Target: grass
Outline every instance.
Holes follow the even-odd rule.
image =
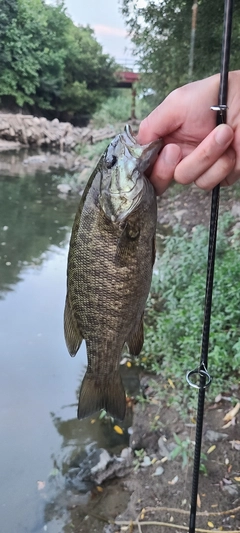
[[[171,379],[176,388],[168,401],[180,410],[195,406],[196,394],[186,383],[185,378],[186,372],[198,366],[200,358],[201,336],[203,317],[208,240],[208,231],[199,225],[191,236],[177,228],[172,235],[165,238],[165,250],[158,262],[154,275],[146,312],[145,341],[140,363],[149,371],[161,376],[164,382]],[[220,218],[218,236],[215,271],[209,354],[209,370],[214,379],[207,395],[210,401],[220,392],[229,391],[234,384],[239,383],[240,353],[240,232],[228,232],[233,225],[233,218],[227,215]]]

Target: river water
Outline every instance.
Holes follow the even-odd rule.
[[[70,493],[65,486],[64,475],[77,457],[88,453],[90,449],[102,447],[112,451],[117,451],[127,444],[127,435],[118,435],[104,422],[88,419],[81,421],[76,420],[77,397],[86,362],[86,354],[84,344],[74,359],[68,355],[63,336],[63,314],[66,285],[66,265],[70,232],[79,197],[60,197],[56,185],[64,179],[56,173],[35,173],[24,176],[21,165],[21,173],[7,176],[1,171],[0,182],[0,346],[1,353],[0,368],[0,533],[36,533],[46,531],[50,533],[61,533],[68,519],[67,502]],[[85,504],[86,495],[80,496]]]

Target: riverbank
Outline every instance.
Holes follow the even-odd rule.
[[[77,145],[89,143],[93,144],[107,138],[112,138],[117,132],[116,127],[110,125],[104,128],[96,129],[91,125],[82,128],[78,127],[74,127],[70,122],[61,122],[56,118],[50,121],[43,117],[38,117],[30,115],[7,113],[0,113],[0,151],[4,150],[17,149],[24,147],[40,147],[57,148],[63,151],[72,151]]]

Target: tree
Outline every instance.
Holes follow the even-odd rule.
[[[101,45],[95,39],[93,30],[89,26],[85,27],[72,24],[69,29],[66,60],[65,65],[65,78],[63,90],[61,94],[59,105],[59,109],[72,114],[75,118],[83,121],[88,118],[97,108],[104,98],[109,95],[114,82],[113,74],[116,68],[114,60],[108,54],[103,54]]]
[[[141,70],[148,75],[143,80],[145,86],[155,89],[158,99],[164,98],[169,91],[188,81],[188,69],[190,45],[190,37],[193,0],[149,0],[144,8],[139,8],[137,0],[122,0],[122,11],[132,35],[132,39],[135,45],[135,52],[140,58]],[[219,72],[224,8],[224,0],[199,0],[195,47],[195,53],[193,75],[194,79],[205,77],[214,73]],[[240,12],[240,6],[236,4],[234,14],[234,18],[232,42],[232,49],[231,68],[239,68]]]
[[[0,95],[11,96],[20,107],[25,103],[34,104],[33,96],[39,83],[39,74],[40,62],[42,54],[41,43],[41,35],[46,23],[44,15],[42,0],[17,0],[17,9],[6,31],[4,46],[4,55],[7,59],[3,69],[0,73]]]
[[[67,15],[63,0],[57,0],[56,5],[47,5],[44,0],[5,0],[4,8],[0,12],[0,97],[3,102],[16,104],[21,107],[28,106],[28,111],[38,113],[47,112],[49,116],[65,117],[74,120],[84,119],[86,121],[97,108],[104,97],[110,93],[114,80],[113,76],[115,65],[113,58],[103,53],[101,45],[96,41],[93,30],[89,27],[75,26],[71,19]]]

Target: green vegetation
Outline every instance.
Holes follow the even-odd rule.
[[[122,11],[129,29],[136,48],[136,54],[140,59],[140,67],[142,72],[147,74],[142,80],[144,87],[154,89],[156,93],[154,104],[165,97],[167,93],[178,86],[187,82],[188,78],[192,10],[193,0],[166,0],[162,3],[157,0],[149,0],[142,8],[137,0],[122,0]],[[197,19],[193,79],[210,75],[219,71],[223,23],[224,1],[206,0],[199,0]],[[231,48],[231,69],[239,67],[240,12],[240,3],[235,3],[234,9],[232,43]]]
[[[101,141],[99,141],[92,145],[90,144],[79,144],[76,149],[76,152],[80,155],[85,157],[90,161],[95,161],[100,157],[107,147],[112,139],[104,139]]]
[[[161,376],[164,383],[171,379],[175,386],[174,394],[169,395],[169,403],[173,403],[177,408],[183,410],[196,400],[196,395],[187,384],[185,378],[186,372],[198,366],[200,358],[201,336],[203,317],[208,240],[208,231],[199,225],[191,236],[176,229],[172,236],[165,238],[165,250],[159,259],[153,279],[146,315],[145,343],[141,361],[145,368]],[[215,269],[209,356],[209,370],[214,379],[208,393],[208,399],[213,399],[217,393],[229,390],[234,383],[239,383],[240,365],[240,309],[239,305],[240,283],[240,271],[239,267],[240,245],[239,230],[229,231],[234,219],[227,215],[220,218]]]
[[[67,16],[64,1],[59,0],[55,5],[48,5],[42,0],[8,0],[1,9],[0,18],[0,97],[3,106],[16,105],[22,107],[27,105],[30,111],[48,112],[50,116],[57,116],[61,118],[70,118],[76,122],[86,122],[110,92],[114,80],[113,76],[116,66],[113,59],[108,54],[103,54],[101,45],[95,39],[93,30],[89,27],[75,26],[71,19]]]
[[[104,101],[100,108],[93,116],[93,123],[94,127],[99,128],[109,124],[123,123],[127,123],[131,116],[131,109],[132,95],[130,89],[114,89],[112,95]],[[135,110],[137,119],[141,120],[152,110],[151,103],[151,99],[149,103],[147,96],[146,98],[142,93],[141,95],[136,97],[136,108]]]

